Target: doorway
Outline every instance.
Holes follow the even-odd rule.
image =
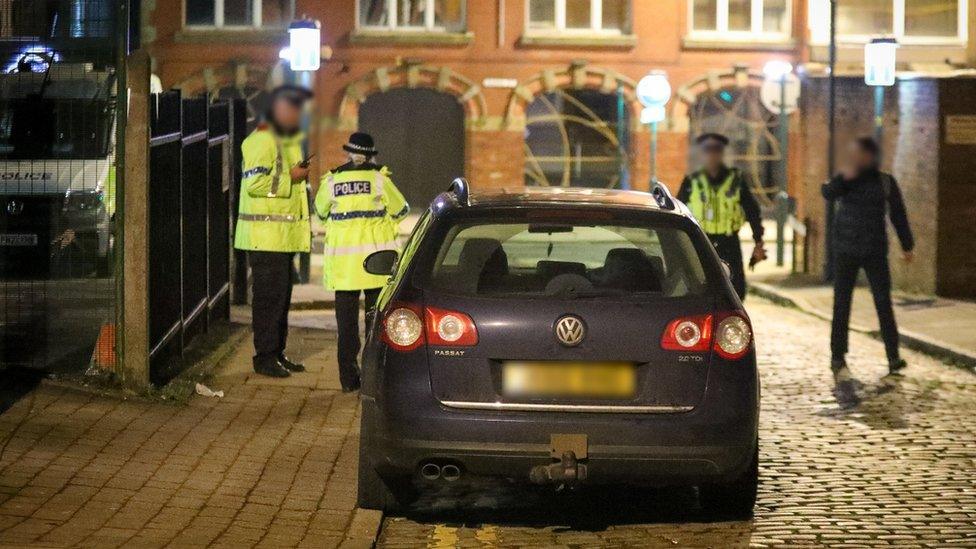
[[[447,189],[454,178],[464,175],[464,109],[454,96],[423,88],[398,88],[369,96],[359,111],[359,129],[373,135],[378,152],[377,163],[387,166],[391,171],[393,180],[415,212],[422,210],[441,192]]]

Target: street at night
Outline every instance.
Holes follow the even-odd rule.
[[[605,488],[570,494],[502,487],[430,495],[403,513],[387,514],[378,530],[378,547],[698,547],[823,545],[857,547],[906,546],[973,546],[976,542],[976,428],[971,417],[976,381],[971,373],[915,352],[906,352],[910,365],[904,376],[886,377],[882,345],[866,335],[852,334],[851,368],[864,383],[861,403],[845,408],[834,399],[830,372],[823,355],[829,324],[809,315],[751,297],[748,304],[757,334],[762,391],[759,497],[753,521],[730,521],[700,513],[693,489]],[[23,419],[0,462],[0,538],[6,544],[154,547],[214,544],[218,546],[337,546],[346,541],[367,547],[380,526],[379,512],[354,510],[358,424],[356,398],[339,393],[331,352],[335,341],[323,330],[301,330],[298,357],[322,362],[308,378],[269,382],[247,373],[247,341],[231,355],[216,382],[228,395],[223,399],[194,398],[186,408],[137,400],[121,401],[48,383],[0,417],[2,429],[11,429]],[[314,321],[313,312],[297,315]]]

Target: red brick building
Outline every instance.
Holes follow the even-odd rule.
[[[312,139],[320,171],[343,161],[340,146],[351,131],[364,128],[378,136],[381,162],[389,164],[408,197],[419,200],[446,186],[450,177],[464,173],[476,187],[528,184],[648,187],[650,131],[638,122],[641,108],[634,95],[635,83],[650,70],[666,70],[674,92],[666,122],[660,126],[657,177],[674,187],[688,168],[690,138],[702,131],[722,131],[734,139],[733,157],[769,206],[779,175],[778,115],[764,107],[760,97],[763,65],[774,58],[800,66],[801,75],[821,75],[826,52],[828,0],[156,0],[143,6],[143,38],[165,87],[180,87],[186,94],[246,95],[259,107],[263,90],[287,77],[277,53],[288,42],[284,28],[297,15],[321,20],[323,45],[331,57],[313,77],[317,97]],[[839,0],[840,68],[856,75],[866,39],[882,34],[899,38],[901,70],[945,76],[972,59],[973,0]],[[810,120],[800,111],[790,123],[790,194],[799,199],[800,218],[826,168],[803,151],[822,149],[823,108]],[[821,215],[822,205],[811,208],[815,216]]]

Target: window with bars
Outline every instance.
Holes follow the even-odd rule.
[[[358,0],[358,23],[360,28],[380,30],[390,30],[444,32],[463,32],[465,28],[465,0]]]
[[[529,0],[527,11],[527,27],[530,32],[572,32],[613,33],[617,34],[628,32],[630,17],[630,0]]]
[[[690,34],[713,39],[725,40],[748,39],[785,40],[791,36],[792,13],[792,0],[692,0],[689,4]]]
[[[185,0],[185,25],[189,27],[212,28],[247,28],[264,27],[283,28],[288,26],[294,17],[294,0]]]
[[[844,42],[864,43],[877,36],[891,36],[906,44],[964,44],[967,40],[967,18],[968,2],[961,0],[837,0],[837,30],[839,39]],[[809,0],[811,38],[815,44],[826,44],[829,39],[829,0]]]

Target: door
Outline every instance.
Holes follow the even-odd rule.
[[[377,162],[390,168],[394,182],[401,191],[415,212],[426,207],[436,195],[447,189],[454,178],[464,175],[464,110],[455,97],[434,90],[401,88],[370,95],[360,109],[359,129],[373,135],[378,152]]]

